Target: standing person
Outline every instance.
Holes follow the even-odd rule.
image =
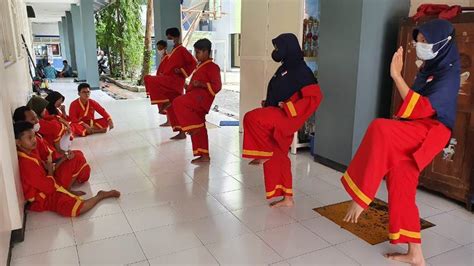
[[[119,198],[121,193],[115,190],[107,191],[99,191],[96,196],[85,200],[80,197],[85,192],[79,191],[73,191],[64,187],[57,182],[55,174],[55,166],[51,156],[44,162],[36,151],[37,145],[37,139],[31,123],[25,121],[21,121],[14,124],[14,131],[17,149],[21,183],[24,197],[30,203],[27,208],[32,211],[42,212],[43,211],[52,211],[66,217],[76,217],[89,211],[101,201],[107,198]]]
[[[78,92],[79,98],[73,101],[70,106],[69,111],[69,116],[73,125],[80,128],[80,132],[86,131],[86,135],[98,133],[106,133],[108,129],[113,129],[114,125],[113,121],[111,117],[108,113],[99,103],[92,99],[90,99],[90,85],[86,83],[82,83],[78,85]],[[96,112],[103,117],[101,118],[95,118],[95,114]]]
[[[300,45],[296,36],[287,32],[272,40],[275,49],[272,54],[273,61],[282,63],[268,84],[266,100],[262,102],[262,108],[255,109],[245,114],[243,122],[244,126],[243,157],[254,159],[250,164],[260,164],[263,160],[266,194],[267,200],[278,196],[284,199],[270,203],[273,208],[283,206],[288,207],[293,206],[292,176],[291,171],[291,162],[288,156],[288,151],[292,141],[294,133],[302,127],[307,119],[316,111],[323,97],[320,88],[312,71],[305,63]]]
[[[451,135],[455,122],[458,91],[460,87],[460,60],[457,47],[453,39],[455,35],[453,26],[446,20],[435,19],[424,24],[413,31],[413,38],[416,42],[416,53],[418,58],[425,62],[419,71],[413,86],[409,87],[401,74],[403,66],[403,47],[399,48],[392,58],[390,73],[403,101],[395,119],[376,119],[369,126],[358,150],[341,180],[344,187],[353,200],[344,219],[347,222],[356,223],[363,210],[367,208],[372,201],[383,177],[386,176],[389,198],[389,239],[392,244],[407,243],[409,248],[407,254],[386,254],[387,258],[418,266],[425,264],[421,246],[420,219],[416,203],[416,191],[419,174],[446,145]]]
[[[163,75],[163,70],[166,63],[167,57],[168,59],[167,50],[167,42],[163,40],[161,40],[156,43],[157,53],[157,55],[159,55],[161,59],[160,63],[157,69],[156,74],[155,76],[151,75],[145,75],[144,79],[144,83],[147,97],[151,96],[150,95],[150,88],[154,87],[155,79],[161,75]]]
[[[170,28],[166,30],[167,42],[167,46],[173,48],[168,56],[165,64],[162,70],[162,74],[155,78],[149,89],[151,101],[152,104],[158,105],[159,113],[162,114],[166,114],[166,110],[175,98],[183,94],[185,79],[193,72],[196,67],[197,63],[193,56],[189,52],[181,43],[181,35],[179,29],[175,28]]]
[[[194,44],[196,59],[200,63],[193,73],[190,83],[186,88],[186,94],[176,98],[168,110],[168,117],[174,131],[179,131],[180,133],[172,139],[181,138],[186,133],[191,135],[193,150],[193,154],[199,157],[192,160],[192,163],[206,162],[210,162],[208,136],[205,122],[205,117],[209,111],[216,94],[220,91],[222,86],[219,66],[213,62],[210,56],[212,45],[208,39],[201,39]]]

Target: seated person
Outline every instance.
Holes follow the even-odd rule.
[[[60,153],[38,133],[40,127],[39,120],[35,112],[25,105],[16,109],[13,116],[13,122],[18,122],[25,121],[31,123],[36,136],[37,147],[37,151],[42,160],[45,161],[50,155],[55,165],[55,175],[59,184],[66,188],[69,188],[76,182],[80,184],[88,181],[90,176],[90,167],[87,163],[86,159],[81,151],[77,150],[68,151],[64,154]]]
[[[36,113],[39,118],[39,132],[44,138],[47,142],[53,145],[58,152],[65,154],[68,149],[67,147],[61,147],[61,143],[67,143],[71,138],[70,129],[68,124],[64,124],[60,121],[47,116],[46,108],[48,104],[46,100],[41,97],[37,96],[33,96],[27,104],[28,107]]]
[[[21,121],[14,124],[14,131],[17,149],[20,174],[24,197],[30,204],[26,207],[30,210],[39,212],[46,211],[52,211],[66,217],[74,217],[85,213],[93,208],[96,204],[104,199],[113,197],[118,198],[121,193],[115,190],[107,191],[99,191],[95,197],[84,200],[79,196],[86,193],[79,191],[72,191],[60,185],[55,178],[55,165],[50,155],[45,162],[40,156],[37,151],[37,139],[31,123],[25,121]]]
[[[216,95],[222,88],[219,65],[215,64],[210,56],[212,45],[208,39],[201,39],[194,44],[196,59],[200,63],[193,73],[190,83],[186,88],[186,94],[179,96],[175,99],[168,110],[168,117],[174,131],[180,131],[177,135],[171,139],[179,139],[186,138],[185,132],[191,135],[194,156],[199,157],[191,161],[194,163],[205,162],[210,162],[208,139],[205,117],[208,113]]]
[[[50,82],[51,81],[56,79],[56,72],[57,72],[55,68],[48,62],[46,66],[43,70],[46,80],[47,78]]]
[[[46,108],[46,112],[45,119],[58,119],[62,123],[70,127],[71,131],[74,136],[86,136],[86,129],[82,126],[76,123],[71,123],[71,118],[67,115],[65,105],[63,105],[65,98],[62,94],[56,91],[51,91],[45,99],[48,101],[48,105]]]
[[[114,126],[113,121],[111,117],[103,107],[97,102],[91,99],[90,98],[90,85],[86,83],[81,83],[78,87],[79,98],[72,102],[69,109],[69,116],[72,123],[79,127],[81,131],[85,130],[87,135],[98,133],[106,133],[108,128],[113,130]],[[103,118],[95,119],[95,114],[96,112],[100,114]]]
[[[58,76],[61,77],[71,77],[73,76],[72,67],[69,65],[67,60],[63,60],[63,64],[64,66],[61,72],[59,72]]]

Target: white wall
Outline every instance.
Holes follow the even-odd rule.
[[[20,44],[21,42],[20,34],[24,34],[27,42],[31,45],[31,35],[28,22],[24,0],[1,0],[8,1],[9,8],[0,10],[0,15],[3,18],[10,17],[14,19],[6,21],[12,24],[16,24],[15,31],[12,36],[8,36],[13,43],[15,58],[8,63],[4,63],[2,52],[0,50],[0,84],[2,84],[0,91],[0,203],[0,265],[5,265],[9,248],[10,236],[12,230],[21,228],[23,219],[23,207],[24,201],[19,176],[17,158],[11,119],[13,110],[20,105],[24,105],[30,92],[31,85],[31,81],[28,75],[28,70],[26,53]],[[16,8],[16,14],[12,13],[12,6]]]
[[[410,15],[411,16],[415,14],[418,7],[422,4],[439,4],[456,5],[460,5],[464,7],[473,6],[474,6],[474,0],[411,0]]]
[[[59,31],[58,24],[57,22],[53,23],[32,23],[32,34],[35,35],[52,35],[57,36],[59,35]]]
[[[271,54],[273,47],[271,40],[282,33],[294,33],[301,41],[303,26],[304,0],[242,0],[241,37],[241,82],[240,105],[240,119],[243,119],[245,113],[255,108],[260,106],[260,102],[266,97],[267,84],[278,66],[271,58]]]

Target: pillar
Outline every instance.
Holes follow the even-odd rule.
[[[87,68],[85,56],[84,40],[83,29],[83,24],[81,14],[81,10],[79,6],[73,4],[71,7],[72,20],[74,31],[74,37],[75,51],[77,68],[78,76],[78,80],[86,80]]]
[[[71,61],[71,52],[69,42],[69,36],[68,32],[67,21],[66,16],[62,16],[64,17],[61,17],[61,29],[60,33],[62,36],[61,40],[65,41],[63,46],[61,42],[62,47],[62,54],[63,60],[66,60]]]
[[[81,12],[83,32],[83,38],[85,53],[85,59],[87,68],[86,71],[87,81],[90,85],[92,89],[99,89],[99,79],[97,59],[97,51],[96,32],[95,25],[94,10],[93,1],[87,0],[81,0],[80,8]]]
[[[70,11],[66,11],[66,17],[67,33],[67,37],[69,50],[69,54],[68,61],[71,66],[74,70],[77,70],[76,59],[75,45],[74,38],[74,32],[72,19],[72,15]]]
[[[162,40],[166,40],[165,30],[169,28],[176,27],[181,30],[181,8],[180,1],[176,0],[154,0],[154,30],[155,42]],[[156,61],[157,60],[156,64],[158,67],[160,58],[159,59],[157,55]]]

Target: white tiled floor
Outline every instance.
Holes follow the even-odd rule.
[[[405,251],[405,246],[392,246],[387,243],[371,246],[313,211],[313,208],[349,199],[339,182],[340,173],[313,162],[309,154],[303,152],[292,157],[296,196],[295,208],[274,210],[267,207],[263,192],[262,167],[250,166],[239,157],[240,138],[237,127],[209,129],[211,155],[213,160],[210,166],[196,166],[189,163],[192,157],[190,139],[174,142],[168,140],[173,134],[169,129],[157,127],[163,120],[146,99],[117,101],[100,91],[93,91],[93,97],[104,105],[113,116],[116,128],[107,134],[75,139],[74,146],[85,153],[93,169],[90,182],[78,188],[91,195],[102,189],[116,188],[122,191],[121,199],[104,201],[89,213],[74,219],[63,218],[51,213],[28,213],[26,240],[13,248],[13,265],[146,265],[194,264],[207,265],[227,264],[322,265],[400,265],[383,259],[382,253],[390,251]],[[421,215],[437,225],[423,232],[426,261],[432,265],[474,265],[474,215],[464,210],[460,205],[420,190],[418,200]],[[62,92],[69,102],[77,96],[73,83],[53,83],[54,88]],[[383,183],[378,196],[385,200],[387,193]],[[219,116],[212,112],[207,118],[212,122]]]

